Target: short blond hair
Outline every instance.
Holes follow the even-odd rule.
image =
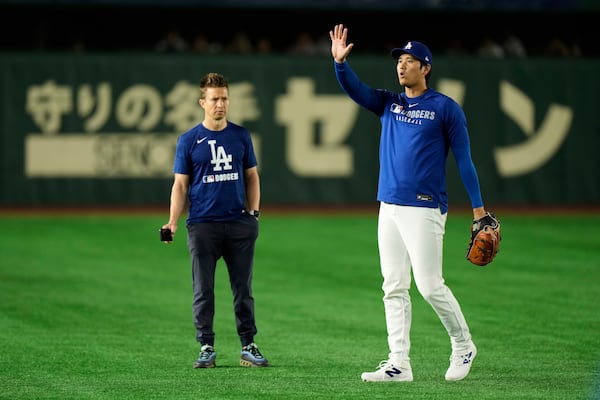
[[[210,72],[201,78],[199,86],[200,88],[200,98],[205,98],[207,88],[226,88],[228,91],[228,82],[226,78],[221,74],[213,72]]]

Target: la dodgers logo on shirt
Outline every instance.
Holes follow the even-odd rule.
[[[211,164],[213,164],[213,171],[231,170],[232,168],[231,164],[232,158],[231,154],[226,154],[224,146],[215,146],[217,140],[209,140],[207,143],[209,144],[211,152]]]
[[[232,155],[226,153],[224,146],[216,146],[216,140],[208,140],[207,143],[209,144],[211,153],[211,163],[213,166],[213,171],[225,171],[230,170],[233,168],[231,164],[232,160]],[[218,182],[238,180],[240,175],[236,172],[232,172],[230,173],[224,173],[212,175],[207,175],[203,176],[203,183],[213,183]]]

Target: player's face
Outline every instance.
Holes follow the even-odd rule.
[[[228,89],[223,87],[224,88],[207,88],[204,99],[200,99],[200,106],[205,110],[206,116],[212,119],[217,120],[225,119],[227,115],[229,104]]]
[[[413,87],[416,85],[422,85],[425,81],[425,76],[430,66],[424,65],[422,66],[420,61],[409,54],[403,54],[398,58],[397,67],[397,73],[400,85],[408,87]]]

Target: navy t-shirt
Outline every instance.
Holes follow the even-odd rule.
[[[198,222],[219,221],[227,221],[235,219],[241,216],[244,210],[245,198],[244,170],[256,166],[257,162],[249,131],[243,127],[228,121],[226,129],[219,131],[213,131],[206,128],[200,123],[178,137],[176,148],[173,173],[190,175],[189,200],[190,207],[187,220],[187,224]]]

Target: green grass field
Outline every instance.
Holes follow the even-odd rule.
[[[0,399],[392,399],[600,399],[600,215],[550,215],[500,214],[504,241],[497,259],[487,267],[475,267],[464,260],[470,215],[451,212],[446,229],[445,280],[460,301],[479,351],[470,374],[463,382],[444,381],[450,349],[448,337],[432,310],[413,289],[412,363],[414,383],[378,384],[360,382],[360,372],[373,369],[388,355],[376,241],[376,215],[263,214],[257,248],[254,282],[258,329],[256,341],[273,366],[264,370],[238,367],[240,346],[235,330],[231,296],[223,263],[218,264],[216,328],[217,369],[193,370],[192,365],[198,351],[191,315],[191,291],[189,258],[183,228],[170,246],[158,241],[158,228],[165,222],[166,214],[115,215],[0,215],[4,231],[0,246]]]

